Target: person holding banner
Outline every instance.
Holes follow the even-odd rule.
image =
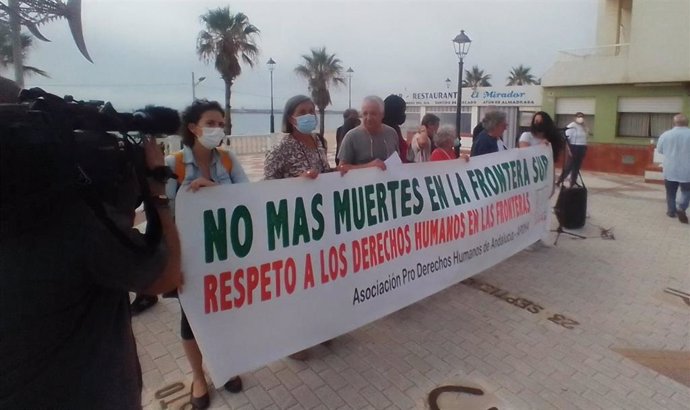
[[[287,100],[283,113],[282,126],[282,132],[286,134],[281,141],[272,148],[266,155],[264,166],[264,173],[265,179],[278,179],[300,177],[316,178],[319,174],[330,170],[325,147],[319,138],[315,137],[312,133],[316,128],[317,122],[314,103],[308,96],[298,95]]]
[[[399,152],[399,141],[396,131],[383,123],[384,109],[384,101],[378,96],[369,96],[364,99],[362,106],[362,125],[348,132],[345,136],[338,157],[340,161],[338,168],[342,175],[352,169],[376,167],[382,170],[386,170],[385,160],[394,153]]]
[[[534,114],[531,122],[530,131],[523,132],[519,139],[519,148],[523,148],[543,144],[549,145],[552,149],[554,163],[558,160],[564,146],[564,141],[559,132],[554,122],[547,112],[540,111]],[[555,166],[553,169],[554,181],[556,181],[555,176]],[[554,186],[551,195],[555,192],[555,184]]]
[[[559,133],[552,118],[545,111],[539,111],[533,115],[530,127],[530,131],[523,132],[520,137],[518,143],[520,148],[534,146],[540,144],[545,144],[550,145],[553,151],[553,156],[554,162],[557,161],[560,154],[564,146],[564,142]]]
[[[299,177],[304,177],[313,179],[322,173],[331,171],[327,158],[326,149],[312,133],[317,126],[314,102],[309,97],[302,95],[297,95],[288,100],[283,111],[282,126],[282,132],[286,134],[284,138],[267,153],[264,168],[265,179],[279,179]],[[307,360],[309,356],[308,348],[288,356],[296,360]]]
[[[457,159],[458,157],[455,152],[454,148],[457,135],[454,127],[446,125],[439,128],[434,138],[436,147],[429,157],[429,161],[441,161]],[[459,156],[466,161],[465,162],[469,161],[469,157],[466,153]]]
[[[548,113],[540,111],[534,114],[531,121],[530,131],[523,132],[519,138],[518,147],[525,148],[542,144],[548,145],[552,148],[554,164],[558,159],[560,154],[563,149],[564,142],[554,122]],[[549,247],[541,238],[526,248],[527,251],[534,251],[543,248]],[[555,193],[556,184],[555,171],[555,167],[552,167],[552,176],[554,183],[551,190],[550,197]]]
[[[250,182],[237,158],[232,153],[218,148],[225,136],[224,129],[224,110],[217,101],[196,100],[192,105],[186,108],[182,114],[181,137],[182,135],[183,150],[166,157],[166,165],[177,175],[177,179],[170,179],[166,187],[167,196],[173,201],[179,188],[195,192],[205,187],[219,185]],[[204,409],[210,406],[210,398],[204,373],[202,356],[184,311],[181,308],[181,332],[182,344],[193,373],[192,392],[190,401],[195,409]],[[242,381],[239,376],[235,376],[223,385],[227,391],[235,393],[242,390]]]

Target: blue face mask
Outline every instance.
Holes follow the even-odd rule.
[[[316,115],[312,114],[307,114],[296,117],[294,117],[296,121],[296,127],[298,131],[304,134],[308,134],[315,130],[317,123],[317,119]]]

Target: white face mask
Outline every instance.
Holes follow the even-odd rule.
[[[584,118],[580,117],[576,118],[575,122],[579,124],[583,124],[584,122]]]
[[[202,127],[202,135],[198,138],[198,142],[202,144],[207,149],[211,150],[217,147],[221,142],[225,135],[223,128],[211,127]]]

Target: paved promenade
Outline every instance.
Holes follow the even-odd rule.
[[[546,247],[520,253],[479,275],[357,330],[336,338],[329,347],[319,346],[307,362],[284,359],[243,375],[244,391],[238,394],[212,390],[212,409],[429,409],[428,394],[438,386],[457,385],[481,388],[483,395],[447,392],[437,398],[440,409],[650,409],[690,409],[690,294],[690,261],[690,227],[666,216],[663,186],[643,183],[642,178],[598,173],[584,173],[589,192],[588,225],[576,232],[588,237],[585,241],[562,235],[557,245]],[[174,382],[190,383],[191,373],[179,340],[179,306],[176,300],[165,299],[133,320],[144,378],[144,408],[162,408],[153,393]],[[260,179],[263,155],[239,157],[253,180]]]

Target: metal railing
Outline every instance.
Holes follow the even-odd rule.
[[[224,141],[224,144],[229,150],[238,155],[266,153],[279,141],[283,134],[277,133],[276,134],[254,135],[235,135],[227,136]]]

